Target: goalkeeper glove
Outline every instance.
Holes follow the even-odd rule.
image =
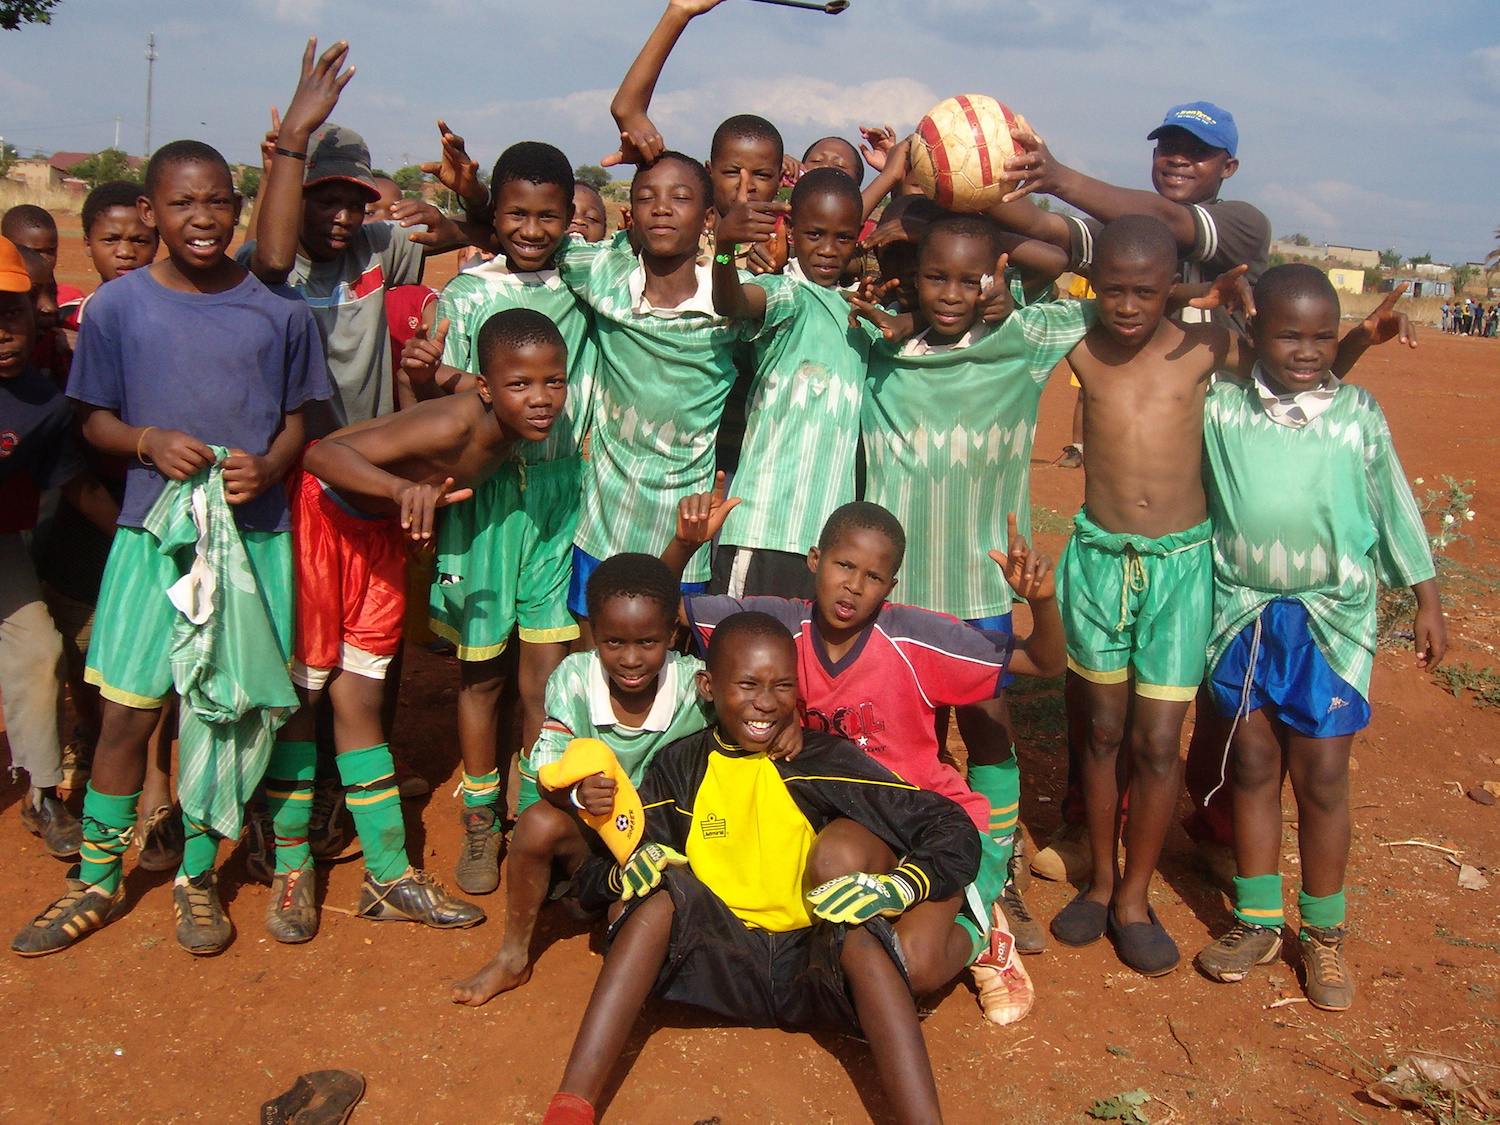
[[[658,886],[667,867],[684,865],[688,862],[686,857],[667,847],[656,843],[648,843],[635,852],[621,870],[622,888],[621,900],[626,901],[634,897],[644,897]]]
[[[862,924],[877,915],[894,916],[900,914],[916,902],[917,894],[905,879],[898,875],[874,875],[866,873],[856,873],[837,878],[809,891],[806,897],[816,916],[827,921],[852,925]]]

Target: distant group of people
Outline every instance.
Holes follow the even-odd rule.
[[[1451,303],[1445,302],[1441,307],[1442,330],[1446,333],[1465,335],[1495,337],[1500,330],[1500,301],[1492,301],[1488,307],[1471,297]]]

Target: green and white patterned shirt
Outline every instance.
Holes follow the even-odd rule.
[[[654,705],[639,729],[620,725],[611,706],[607,676],[596,652],[570,654],[548,678],[545,693],[546,717],[537,742],[522,764],[524,774],[534,781],[538,769],[560,759],[572,738],[594,737],[608,745],[634,784],[639,785],[651,760],[659,749],[708,726],[715,720],[712,706],[698,697],[695,674],[704,667],[700,659],[671,652],[660,673]]]
[[[442,362],[463,371],[477,373],[479,369],[475,348],[480,330],[490,317],[509,308],[529,308],[547,315],[559,329],[567,346],[569,371],[565,418],[543,442],[527,445],[524,456],[529,464],[547,462],[578,454],[588,432],[597,353],[591,334],[591,313],[563,283],[555,269],[532,272],[513,272],[499,256],[487,263],[459,273],[443,289],[438,304],[435,323],[447,318],[450,322]]]
[[[742,499],[726,521],[719,539],[723,544],[803,554],[815,545],[824,523],[835,508],[854,499],[854,477],[862,394],[870,347],[869,333],[849,324],[850,306],[839,289],[823,287],[790,274],[786,276],[766,275],[752,280],[770,295],[789,294],[791,300],[768,301],[786,314],[778,323],[767,318],[756,344],[757,371],[748,396],[746,428],[739,467],[733,479],[733,495]]]
[[[1040,397],[1050,372],[1095,322],[1094,303],[1065,300],[1040,303],[1016,311],[993,329],[975,333],[966,346],[927,350],[922,336],[896,347],[879,340],[872,346],[862,423],[868,469],[866,498],[893,511],[906,531],[907,547],[896,595],[901,602],[970,620],[1002,615],[1011,609],[1012,593],[987,551],[1006,548],[1007,514],[1015,512],[1021,532],[1029,535],[1029,470]]]
[[[1392,587],[1408,587],[1435,577],[1434,566],[1421,516],[1394,449],[1384,415],[1367,388],[1343,385],[1330,405],[1300,429],[1278,423],[1269,418],[1254,386],[1222,381],[1210,388],[1205,412],[1206,490],[1214,529],[1215,615],[1207,662],[1212,669],[1236,635],[1273,599],[1294,598],[1306,607],[1314,640],[1334,671],[1363,694],[1367,692],[1376,644],[1377,578]]]
[[[674,309],[653,309],[643,295],[645,271],[624,230],[606,243],[589,244],[574,235],[559,248],[556,259],[562,279],[595,313],[595,340],[599,350],[594,416],[576,545],[600,560],[627,550],[659,554],[675,532],[677,503],[683,496],[712,488],[715,440],[724,402],[738,374],[733,360],[736,345],[760,332],[756,322],[733,322],[712,311],[710,266],[699,266],[698,293]],[[708,552],[700,551],[686,569],[684,582],[704,582],[709,575]],[[778,321],[781,314],[768,307],[768,317]]]

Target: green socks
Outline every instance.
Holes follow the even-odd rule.
[[[341,780],[347,788],[346,803],[351,812],[363,847],[366,869],[375,881],[383,883],[399,877],[409,865],[405,848],[405,831],[392,757],[387,743],[339,754],[336,759]]]
[[[1343,925],[1346,919],[1346,897],[1342,888],[1333,895],[1321,897],[1310,896],[1304,891],[1299,893],[1299,911],[1303,925],[1324,928],[1337,927]]]
[[[1284,923],[1282,881],[1280,873],[1260,876],[1234,878],[1235,900],[1234,912],[1237,918],[1246,924],[1279,929]]]
[[[498,769],[479,776],[470,775],[466,772],[462,773],[462,791],[463,803],[466,808],[487,807],[495,805],[500,797],[500,781]],[[502,816],[497,815],[493,831],[500,832]]]
[[[86,883],[98,885],[111,895],[118,889],[122,876],[122,860],[137,821],[137,805],[141,793],[121,796],[99,793],[90,782],[86,789],[82,819],[83,842],[80,852],[79,879]]]
[[[220,836],[189,815],[184,810],[182,818],[185,835],[183,857],[178,873],[179,878],[194,879],[215,866]]]
[[[276,873],[286,873],[305,869],[312,863],[308,837],[317,760],[316,744],[312,742],[276,742],[273,746],[265,780],[266,801],[273,820]]]
[[[1001,848],[1008,864],[1013,852],[1019,813],[1020,781],[1018,761],[1013,747],[1008,761],[992,765],[970,765],[967,778],[970,788],[987,799],[990,807],[989,834]]]

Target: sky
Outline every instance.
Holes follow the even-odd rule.
[[[1149,189],[1150,131],[1173,104],[1203,99],[1230,109],[1239,125],[1241,168],[1223,195],[1250,201],[1269,214],[1274,232],[1455,262],[1480,259],[1495,247],[1500,217],[1500,6],[1493,1],[1307,0],[857,0],[840,16],[726,0],[689,26],[658,88],[652,116],[670,146],[704,156],[715,124],[733,112],[758,112],[779,125],[792,152],[831,132],[854,138],[858,124],[888,123],[905,132],[940,99],[959,93],[987,93],[1028,117],[1060,161],[1113,183]],[[664,6],[655,0],[63,0],[50,25],[0,33],[0,136],[22,151],[92,150],[112,144],[119,114],[122,148],[139,153],[144,145],[147,33],[156,33],[152,144],[189,136],[217,145],[231,160],[254,160],[273,105],[288,104],[306,37],[348,38],[356,72],[332,118],[364,134],[378,167],[436,158],[436,117],[443,116],[486,168],[505,145],[523,139],[551,140],[577,164],[595,163],[614,147],[609,97]]]

